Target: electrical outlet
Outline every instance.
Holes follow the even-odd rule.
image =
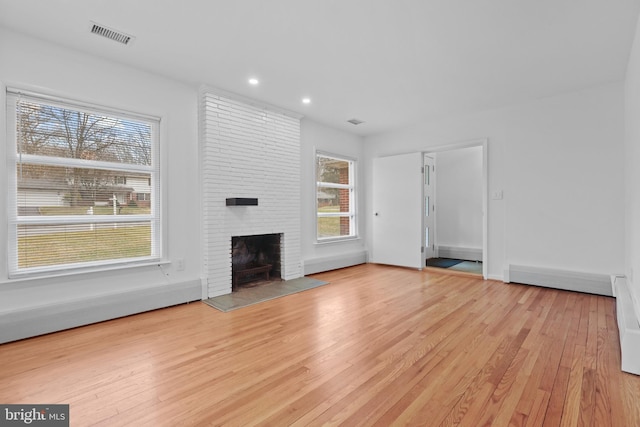
[[[185,262],[183,258],[178,258],[176,261],[176,271],[183,271],[185,268]]]

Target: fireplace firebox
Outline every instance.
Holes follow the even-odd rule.
[[[236,291],[241,287],[255,286],[264,283],[277,280],[281,280],[281,256],[282,234],[264,234],[262,235],[240,236],[233,236],[231,241],[232,275],[232,291]]]

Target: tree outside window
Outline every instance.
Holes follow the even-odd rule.
[[[8,107],[7,112],[10,127],[9,149],[15,156],[14,168],[9,168],[10,215],[9,219],[10,241],[9,275],[92,266],[156,258],[160,255],[159,234],[159,210],[150,202],[142,207],[128,203],[140,189],[134,188],[136,182],[142,182],[148,192],[147,182],[158,182],[159,168],[153,161],[157,143],[158,120],[81,105],[67,101],[9,90],[7,94]],[[145,199],[152,201],[157,198],[157,189],[151,188]]]

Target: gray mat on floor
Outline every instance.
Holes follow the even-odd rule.
[[[203,302],[221,311],[226,312],[273,299],[325,285],[329,282],[326,282],[306,277],[303,277],[295,279],[267,284],[248,288],[241,288],[237,291],[230,294],[224,295],[203,300]]]
[[[457,264],[449,268],[449,270],[452,270],[473,273],[478,274],[482,274],[482,262],[466,261],[462,262]]]
[[[426,260],[426,266],[431,267],[445,268],[449,268],[464,261],[459,259],[441,258],[430,258]]]

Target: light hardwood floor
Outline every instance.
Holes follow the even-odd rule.
[[[173,307],[0,346],[0,403],[70,403],[71,425],[140,426],[209,425],[350,425],[578,426],[640,426],[640,377],[621,372],[613,298],[490,281],[430,270],[420,271],[375,265],[364,265],[312,276],[331,283],[325,286],[224,314],[200,302]]]

